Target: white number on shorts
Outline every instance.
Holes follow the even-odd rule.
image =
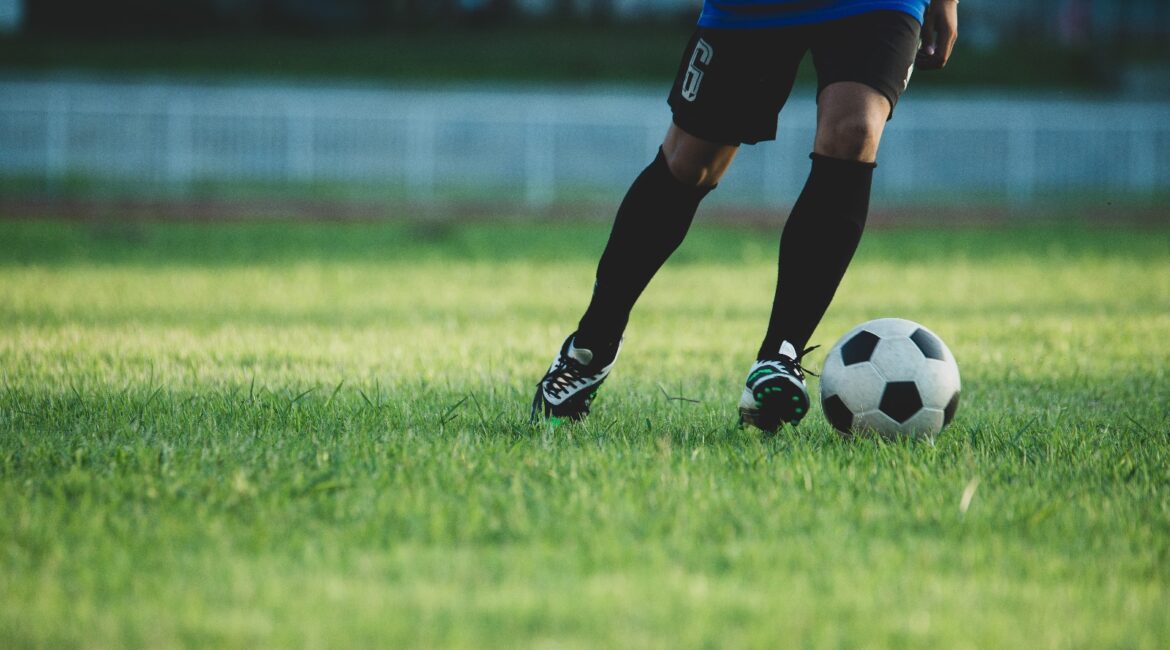
[[[700,63],[705,66],[709,64],[713,56],[713,47],[704,40],[700,38],[697,42],[689,62],[686,74],[681,87],[681,95],[686,100],[692,102],[696,99],[699,88],[704,72],[698,67]]]

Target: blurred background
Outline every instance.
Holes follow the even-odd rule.
[[[670,120],[665,98],[701,2],[690,0],[0,0],[0,207],[6,216],[250,217],[371,218],[420,215],[581,215],[607,220],[631,179],[652,157]],[[887,218],[976,220],[1041,215],[1166,218],[1170,184],[1170,3],[1166,0],[967,0],[960,9],[960,42],[946,71],[915,74],[883,142],[874,203]],[[813,76],[807,62],[797,90],[781,117],[778,142],[746,147],[710,203],[712,218],[741,219],[774,214],[791,204],[803,181],[814,128]]]

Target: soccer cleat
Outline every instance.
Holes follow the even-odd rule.
[[[596,358],[592,350],[574,347],[575,332],[567,338],[546,374],[538,383],[531,410],[531,418],[534,423],[542,418],[555,420],[562,419],[578,421],[588,415],[592,401],[596,396],[598,389],[611,371],[621,347],[620,339],[609,359]]]
[[[805,383],[805,370],[799,362],[806,353],[816,348],[809,348],[798,354],[792,344],[786,341],[781,346],[778,358],[757,360],[749,371],[739,405],[740,419],[741,424],[748,424],[770,433],[775,432],[785,423],[797,424],[808,412],[810,403]]]

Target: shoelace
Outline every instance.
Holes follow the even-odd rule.
[[[551,387],[547,392],[554,398],[558,397],[564,392],[568,390],[578,381],[582,378],[582,368],[579,363],[571,359],[562,358],[558,362],[542,379],[540,384],[548,382]]]
[[[815,376],[819,375],[801,364],[802,360],[807,354],[820,347],[818,344],[804,349],[799,353],[795,359],[790,358],[782,355],[776,362],[781,363],[795,371],[802,380],[805,374]]]

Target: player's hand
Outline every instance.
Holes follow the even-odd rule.
[[[957,4],[959,0],[932,0],[926,10],[922,30],[922,44],[916,56],[916,68],[926,70],[942,69],[949,59],[958,34]]]

